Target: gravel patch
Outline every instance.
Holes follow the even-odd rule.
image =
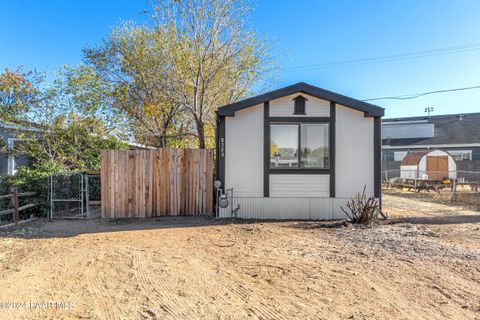
[[[395,224],[393,225],[386,225],[376,226],[369,228],[355,226],[336,230],[336,235],[341,239],[347,242],[350,246],[361,247],[363,252],[382,250],[389,253],[394,253],[412,258],[417,258],[427,260],[443,260],[447,259],[454,260],[469,260],[480,261],[480,250],[462,248],[456,245],[441,241],[434,232],[425,227],[420,227],[409,224]]]

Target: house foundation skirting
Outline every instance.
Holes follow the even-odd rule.
[[[220,210],[218,218],[238,218],[247,219],[300,220],[328,220],[345,219],[346,217],[340,207],[345,207],[346,203],[352,197],[338,198],[323,198],[309,197],[305,198],[293,197],[235,197],[229,199],[229,207]]]

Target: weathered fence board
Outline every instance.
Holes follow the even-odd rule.
[[[143,218],[163,216],[194,215],[209,214],[213,212],[213,179],[214,163],[212,150],[188,149],[161,149],[157,150],[101,150],[101,191],[102,205],[101,213],[103,218]]]

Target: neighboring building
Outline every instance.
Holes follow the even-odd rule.
[[[18,138],[22,132],[40,132],[42,130],[32,125],[22,125],[0,122],[0,140],[10,149],[12,149],[16,146],[14,145],[20,143],[24,139]],[[9,175],[14,174],[17,167],[21,166],[25,166],[29,164],[28,158],[22,156],[18,157],[4,153],[0,153],[0,176]]]
[[[438,149],[448,151],[456,161],[480,160],[480,113],[467,113],[465,114],[458,114],[429,116],[386,119],[382,119],[382,160],[401,162],[408,152],[421,150]]]
[[[222,107],[218,110],[217,145],[217,177],[222,183],[223,191],[233,188],[234,197],[229,204],[229,208],[220,211],[220,217],[236,216],[246,218],[296,219],[332,219],[345,217],[340,207],[365,187],[367,195],[380,198],[380,166],[381,156],[380,123],[385,109],[303,83],[290,86]]]
[[[19,137],[23,132],[38,133],[43,131],[33,123],[22,125],[0,122],[0,140],[10,149],[14,149],[16,144],[20,143],[25,140]],[[0,177],[6,175],[11,175],[15,173],[17,168],[21,166],[29,166],[29,160],[23,156],[14,157],[12,154],[0,153]],[[143,149],[154,149],[156,148],[137,143],[126,141],[130,150]]]

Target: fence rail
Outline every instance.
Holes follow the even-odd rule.
[[[421,190],[438,190],[446,187],[450,188],[453,192],[457,191],[457,187],[462,186],[468,188],[464,190],[478,191],[480,184],[480,172],[474,171],[465,171],[461,170],[449,171],[440,171],[436,172],[416,170],[396,169],[382,170],[382,181],[385,187],[394,187],[407,188],[418,191]]]
[[[105,150],[101,152],[101,213],[103,218],[139,218],[163,216],[192,215],[211,214],[213,210],[213,175],[214,163],[212,150],[198,149],[162,149],[158,150]]]
[[[11,199],[12,208],[7,209],[0,211],[0,217],[7,215],[12,215],[12,220],[15,225],[20,222],[20,212],[22,211],[36,206],[36,203],[31,203],[20,206],[19,203],[19,198],[22,197],[33,196],[37,194],[34,192],[27,192],[19,193],[17,188],[15,187],[11,189],[12,194],[9,194],[0,196],[0,200]],[[1,227],[6,227],[10,225],[5,225]]]
[[[390,182],[394,179],[401,178],[408,179],[427,180],[439,180],[434,178],[437,177],[449,177],[456,180],[456,182],[461,183],[480,183],[480,172],[476,171],[454,170],[456,171],[441,171],[435,172],[424,170],[418,170],[396,169],[391,169],[389,170],[382,170],[382,181],[386,182]],[[429,178],[434,177],[433,179]]]

